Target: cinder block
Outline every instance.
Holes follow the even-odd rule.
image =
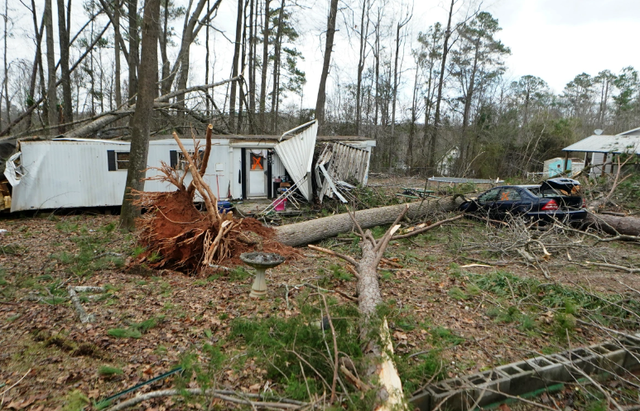
[[[431,403],[432,393],[427,390],[413,397],[409,400],[413,408],[417,408],[421,411],[431,411],[432,407],[433,407]]]
[[[434,408],[440,405],[440,409],[459,410],[467,410],[470,406],[474,404],[474,400],[469,389],[469,383],[463,379],[456,378],[454,379],[444,380],[434,386],[428,388],[431,394],[431,407]]]
[[[518,395],[530,392],[528,385],[535,371],[534,367],[525,361],[522,361],[498,367],[501,372],[510,376],[510,394],[514,395]]]
[[[511,377],[508,375],[497,369],[493,369],[464,378],[474,387],[471,393],[471,396],[478,406],[484,406],[506,398],[506,397],[500,393],[509,393],[511,381]]]
[[[525,360],[525,362],[533,367],[533,372],[531,377],[526,384],[525,392],[529,392],[543,388],[561,381],[564,376],[566,382],[566,379],[569,374],[570,376],[566,361],[562,361],[561,357],[538,357],[531,359]]]

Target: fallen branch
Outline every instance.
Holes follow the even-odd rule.
[[[200,388],[189,388],[184,390],[172,389],[154,391],[140,395],[118,404],[108,409],[107,411],[117,411],[122,410],[148,400],[155,398],[180,395],[184,393],[192,395],[205,395],[220,399],[229,402],[237,404],[248,405],[254,408],[296,409],[300,409],[311,404],[305,403],[271,402],[251,401],[246,399],[236,398],[229,395],[229,391],[223,391],[212,389],[204,390]]]
[[[586,261],[585,265],[589,266],[590,265],[601,267],[614,269],[622,271],[625,271],[632,274],[639,273],[640,273],[640,269],[636,268],[627,267],[619,265],[606,263],[602,263]]]
[[[77,312],[81,322],[84,324],[96,321],[95,320],[95,316],[92,314],[87,314],[87,313],[82,306],[79,298],[76,292],[98,292],[102,293],[106,291],[103,287],[87,286],[69,286],[67,289],[70,298]]]
[[[346,261],[354,266],[356,266],[359,264],[353,258],[347,255],[340,253],[336,252],[332,250],[309,244],[307,247],[314,250],[338,257]]]
[[[338,364],[339,360],[338,355],[338,349],[336,336],[335,329],[332,322],[326,299],[324,295],[320,294],[323,301],[326,313],[326,317],[330,327],[332,335],[334,351],[334,370],[332,384],[332,388],[331,392],[330,403],[333,403],[335,399],[335,393],[336,385],[338,377]]]
[[[3,396],[9,391],[13,388],[17,386],[31,371],[32,369],[30,368],[18,381],[6,389],[1,393],[0,392],[0,396]]]
[[[363,392],[365,392],[373,388],[358,378],[350,371],[343,365],[340,365],[340,370],[355,387],[359,390]]]
[[[437,227],[444,224],[463,218],[465,214],[461,214],[454,217],[439,221],[430,225],[404,234],[394,235],[391,240],[406,238],[419,234],[420,234]]]

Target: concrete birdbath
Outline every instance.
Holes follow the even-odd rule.
[[[275,267],[281,264],[285,261],[284,257],[275,253],[252,252],[250,253],[244,253],[239,256],[241,260],[248,265],[256,269],[256,277],[254,281],[250,295],[251,297],[256,298],[260,297],[266,294],[266,281],[265,274],[267,269]]]

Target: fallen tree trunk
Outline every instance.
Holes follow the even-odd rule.
[[[125,106],[109,113],[102,114],[97,118],[90,122],[66,133],[64,137],[71,138],[90,136],[100,129],[112,123],[133,113],[135,104],[131,106]],[[196,86],[167,94],[154,99],[154,108],[159,108],[166,107],[167,102],[172,98],[184,94],[196,91],[205,91],[233,81],[236,81],[241,78],[239,76],[212,84]]]
[[[386,249],[394,234],[401,227],[398,223],[409,209],[409,204],[403,204],[390,227],[381,239],[376,240],[369,229],[364,231],[353,214],[347,214],[355,228],[359,233],[362,239],[360,243],[362,255],[359,261],[351,257],[309,245],[310,248],[335,255],[355,266],[357,273],[358,308],[363,318],[360,335],[365,349],[366,364],[365,377],[372,385],[366,388],[376,390],[377,405],[375,411],[407,410],[408,407],[404,397],[402,383],[392,357],[393,353],[393,345],[386,317],[378,317],[377,308],[383,301],[378,276],[377,267]]]
[[[609,234],[615,235],[640,236],[640,218],[636,217],[626,216],[622,217],[604,214],[596,214],[590,213],[585,221],[588,226],[595,227]]]
[[[303,222],[276,227],[276,238],[280,243],[291,246],[302,246],[344,233],[352,231],[354,227],[354,222],[348,213],[336,215]],[[413,219],[433,213],[455,211],[462,200],[458,198],[448,197],[437,199],[357,211],[354,218],[360,226],[364,229],[393,223],[397,216],[408,206],[406,216]]]

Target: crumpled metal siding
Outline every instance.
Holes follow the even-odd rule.
[[[301,193],[309,202],[312,198],[311,180],[310,176],[317,134],[318,125],[316,120],[311,126],[300,133],[289,139],[278,143],[274,148],[281,161],[291,177],[297,185]]]

